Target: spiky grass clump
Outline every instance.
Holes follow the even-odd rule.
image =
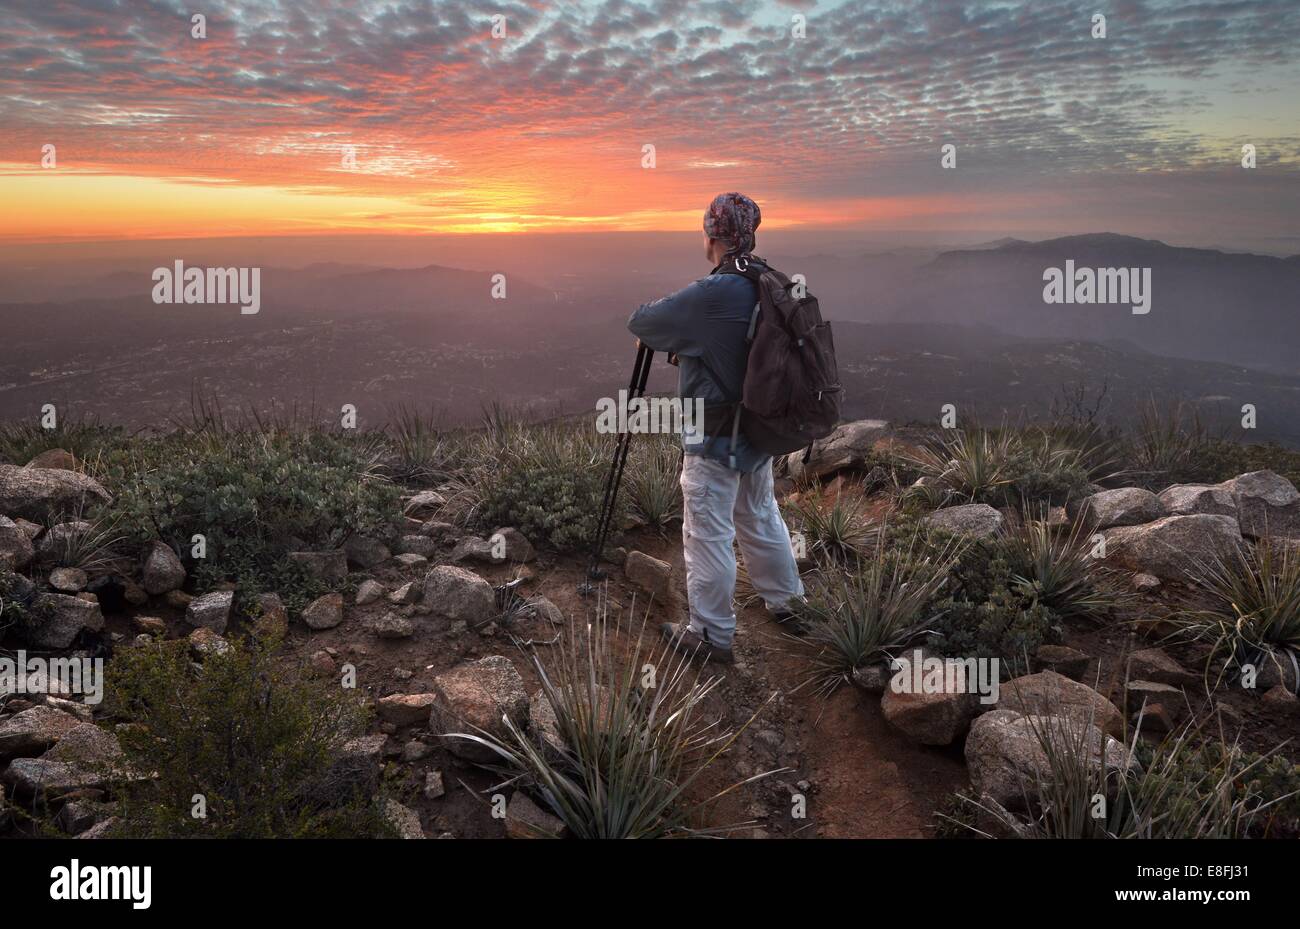
[[[1209,643],[1211,648],[1207,663],[1207,677],[1216,661],[1223,663],[1216,684],[1226,675],[1238,676],[1248,664],[1260,669],[1265,661],[1296,668],[1300,661],[1300,550],[1265,539],[1224,553],[1220,553],[1188,574],[1208,601],[1204,606],[1179,612],[1171,618],[1180,628],[1176,635]]]
[[[624,476],[625,491],[632,509],[641,517],[650,528],[663,531],[674,521],[681,519],[683,504],[679,480],[682,454],[679,441],[675,436],[653,435],[633,444]]]
[[[846,570],[829,571],[821,577],[808,600],[799,610],[804,634],[794,641],[810,666],[802,685],[822,695],[829,695],[859,667],[876,660],[888,659],[931,632],[926,626],[932,615],[928,610],[944,586],[958,554],[958,543],[954,541],[937,550],[929,550],[914,537],[904,548],[878,545],[873,555],[860,559]]]
[[[666,646],[654,650],[644,642],[644,622],[634,645],[625,653],[618,648],[603,602],[595,622],[572,624],[546,660],[533,654],[544,697],[556,717],[555,738],[545,744],[506,720],[508,734],[501,738],[485,732],[452,734],[448,737],[472,741],[495,751],[509,777],[528,789],[578,838],[651,838],[720,834],[740,825],[710,825],[705,820],[718,798],[767,774],[757,775],[703,797],[705,778],[744,728],[728,729],[717,719],[706,718],[705,702],[721,679],[704,677],[700,667]]]
[[[998,499],[1004,489],[1015,477],[1011,462],[1019,450],[1016,434],[1008,429],[993,430],[959,430],[952,437],[935,437],[915,451],[904,454],[904,460],[928,480],[932,492],[945,491],[963,502],[987,502]]]
[[[999,543],[1012,573],[1011,586],[1016,593],[1035,604],[1042,604],[1063,618],[1101,619],[1109,615],[1126,599],[1122,590],[1101,572],[1091,550],[1091,542],[1082,523],[1077,521],[1065,532],[1051,526],[1046,513],[1040,513],[1038,518],[1026,518],[1002,534]]]
[[[879,536],[880,529],[867,514],[867,501],[859,488],[847,488],[833,495],[819,486],[800,494],[797,500],[787,502],[786,509],[798,531],[802,533],[808,555],[841,563],[865,556]]]
[[[1293,773],[1280,793],[1265,775],[1275,769],[1276,756],[1249,754],[1238,744],[1204,739],[1200,727],[1192,722],[1153,745],[1139,741],[1137,732],[1118,766],[1093,750],[1098,733],[1092,725],[1072,725],[1058,717],[1048,717],[1033,730],[1046,763],[1024,776],[1021,807],[1014,812],[986,799],[961,798],[979,814],[976,818],[943,816],[950,825],[987,837],[1090,839],[1176,839],[1243,838],[1267,833],[1274,813],[1296,796]]]
[[[1214,439],[1196,408],[1180,403],[1164,408],[1151,398],[1141,409],[1138,420],[1130,435],[1128,455],[1132,471],[1149,487],[1163,486],[1183,480],[1196,480],[1199,462],[1205,451],[1214,445]]]
[[[45,538],[50,541],[41,548],[40,560],[43,565],[81,569],[91,578],[111,573],[122,568],[126,562],[122,547],[126,537],[118,531],[117,520],[109,516],[86,521],[80,514],[47,527]]]

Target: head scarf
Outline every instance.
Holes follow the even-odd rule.
[[[761,214],[758,205],[748,197],[736,191],[717,195],[704,213],[703,227],[705,234],[712,239],[722,240],[727,246],[727,254],[747,254],[755,247],[755,231],[761,221]]]

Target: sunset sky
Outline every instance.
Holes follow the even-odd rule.
[[[1006,234],[1108,231],[1300,252],[1300,12],[1294,0],[1271,2],[872,2],[696,0],[473,4],[417,2],[257,3],[6,0],[0,12],[0,237],[11,242],[345,232],[478,232],[695,229],[712,194],[740,188],[761,201],[766,228],[958,230],[999,229]],[[957,147],[957,170],[940,168],[940,146]],[[1239,166],[1245,142],[1259,150],[1255,171]],[[191,14],[206,14],[206,39],[191,38]],[[1107,14],[1107,38],[1091,38],[1094,12]],[[506,38],[492,38],[492,14],[505,16]],[[40,167],[45,144],[56,146],[57,167]],[[806,17],[806,39],[790,35],[795,15]],[[656,167],[641,167],[645,144],[656,147]],[[348,145],[356,151],[356,169],[342,165]]]

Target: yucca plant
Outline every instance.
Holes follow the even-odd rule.
[[[981,429],[957,431],[952,437],[935,437],[917,449],[903,453],[901,457],[920,473],[964,502],[987,502],[995,499],[1015,477],[1012,462],[1020,451],[1019,439],[1014,431],[1004,428],[996,430]]]
[[[1259,775],[1275,753],[1251,756],[1236,742],[1230,744],[1207,738],[1194,720],[1152,745],[1141,742],[1137,731],[1118,765],[1096,750],[1100,733],[1094,726],[1073,724],[1059,717],[1040,717],[1032,728],[1044,763],[1022,776],[1022,808],[1014,812],[986,799],[960,798],[982,814],[973,825],[968,819],[942,815],[943,820],[986,837],[1090,839],[1176,839],[1245,838],[1265,828],[1273,811],[1296,795],[1296,791],[1268,795]]]
[[[1058,531],[1049,524],[1046,511],[1040,511],[1037,518],[1027,517],[1002,533],[999,543],[1012,572],[1011,586],[1016,593],[1035,603],[1043,604],[1060,616],[1098,619],[1107,616],[1126,599],[1126,595],[1100,571],[1092,555],[1090,538],[1082,521],[1077,521],[1065,532]]]
[[[555,716],[557,739],[545,744],[506,719],[507,735],[499,737],[486,732],[454,733],[447,737],[472,741],[491,749],[501,760],[502,774],[533,793],[577,838],[654,838],[722,834],[747,824],[716,825],[706,821],[716,801],[731,791],[775,772],[764,772],[716,791],[704,783],[720,758],[754,717],[737,729],[727,729],[719,719],[706,717],[705,701],[721,681],[715,677],[705,678],[699,665],[665,645],[654,649],[645,644],[645,620],[631,649],[618,646],[604,599],[593,622],[572,624],[544,661],[535,651],[533,658],[545,698]]]
[[[47,524],[46,530],[49,541],[41,550],[41,563],[58,567],[79,568],[92,577],[107,574],[119,569],[126,559],[120,548],[126,537],[118,531],[118,520],[107,518],[85,520],[79,512],[75,517]],[[56,525],[63,526],[59,531],[49,532]]]
[[[843,562],[865,555],[879,536],[880,527],[867,516],[867,501],[858,488],[847,488],[832,496],[823,488],[817,487],[800,494],[797,500],[787,502],[786,507],[799,531],[803,533],[808,555],[824,557],[836,562]]]
[[[889,658],[931,632],[926,623],[934,617],[928,610],[943,586],[960,550],[960,543],[952,539],[936,551],[928,551],[915,534],[905,547],[878,546],[872,556],[860,559],[848,569],[827,572],[818,582],[807,602],[799,608],[802,635],[792,640],[810,666],[800,685],[826,697],[851,676],[855,669],[870,662]]]
[[[672,436],[648,436],[647,441],[635,443],[624,476],[624,487],[633,510],[642,517],[650,528],[662,531],[673,521],[682,518],[682,499],[679,479],[682,454],[678,440]]]
[[[388,453],[383,459],[384,471],[396,480],[411,484],[425,484],[446,479],[449,475],[449,444],[439,429],[434,425],[432,415],[426,416],[404,405],[398,407],[386,429],[389,438]]]
[[[1179,479],[1196,477],[1193,470],[1199,455],[1214,441],[1196,408],[1180,403],[1164,409],[1151,397],[1141,410],[1129,443],[1133,471],[1144,476],[1147,482],[1163,486]]]
[[[1171,617],[1179,629],[1176,636],[1207,642],[1212,646],[1207,661],[1207,679],[1215,662],[1223,662],[1215,685],[1226,675],[1238,675],[1247,664],[1260,668],[1266,662],[1289,665],[1293,671],[1300,670],[1300,550],[1267,539],[1219,553],[1187,573],[1207,602],[1201,606],[1180,611]]]

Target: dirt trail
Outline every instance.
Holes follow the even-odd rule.
[[[967,784],[967,774],[959,749],[933,749],[914,744],[891,729],[882,716],[878,698],[846,683],[827,699],[798,688],[807,667],[787,635],[761,604],[740,610],[735,648],[738,662],[732,668],[718,667],[725,680],[721,689],[733,725],[742,725],[773,691],[782,696],[768,706],[740,741],[740,748],[726,763],[739,774],[749,775],[776,732],[783,738],[774,759],[797,769],[758,786],[769,800],[765,832],[772,835],[845,838],[920,838],[934,835],[934,811],[954,790]],[[644,536],[636,540],[639,548],[672,564],[674,577],[682,587],[685,573],[680,544]],[[792,820],[791,792],[807,793],[807,819]],[[686,615],[684,602],[653,608],[664,620],[682,620]]]

